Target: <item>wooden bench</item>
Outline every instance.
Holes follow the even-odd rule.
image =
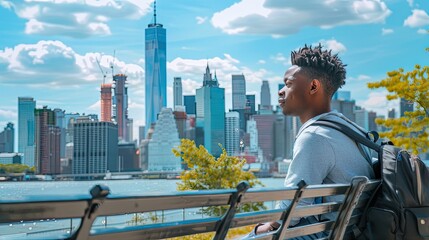
[[[71,197],[63,199],[43,198],[26,201],[0,201],[0,224],[43,219],[81,219],[80,223],[70,234],[54,236],[59,239],[160,239],[210,232],[215,232],[214,239],[225,239],[227,233],[230,228],[252,225],[261,222],[275,221],[279,220],[283,223],[277,231],[262,235],[258,235],[258,239],[283,239],[306,235],[323,231],[330,231],[329,239],[342,239],[347,227],[357,223],[362,215],[355,209],[363,209],[366,205],[368,198],[361,197],[363,192],[370,194],[379,185],[381,181],[370,181],[365,177],[355,177],[351,184],[313,185],[308,187],[303,181],[295,188],[269,188],[249,189],[249,184],[245,182],[240,183],[235,190],[186,191],[154,196],[110,196],[108,187],[100,185],[93,187],[90,192],[92,197]],[[207,217],[199,219],[187,220],[178,220],[161,223],[152,223],[133,226],[97,228],[93,227],[94,220],[98,217],[119,215],[133,213],[143,213],[176,209],[183,209],[196,208],[229,205],[228,211],[221,217]],[[270,202],[284,199],[293,201],[288,209],[271,209],[254,212],[236,213],[240,204],[255,202]],[[337,211],[337,220],[321,222],[301,227],[287,228],[291,218],[323,214]],[[344,202],[326,202],[318,204],[303,206],[298,206],[298,202],[303,198],[324,197],[344,194]]]

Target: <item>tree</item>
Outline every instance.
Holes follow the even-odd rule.
[[[128,221],[127,222],[128,225],[140,225],[148,223],[156,223],[160,222],[160,220],[156,213],[157,212],[149,212],[147,213],[134,213],[133,217]]]
[[[415,108],[413,112],[406,112],[403,117],[392,119],[377,119],[376,123],[386,127],[387,131],[380,133],[380,137],[386,137],[396,145],[406,149],[410,150],[415,154],[426,152],[429,148],[428,128],[429,126],[429,66],[424,66],[416,65],[414,71],[406,72],[402,69],[392,71],[387,73],[388,77],[378,82],[367,83],[370,89],[385,88],[388,90],[389,94],[386,96],[387,100],[400,99],[404,99],[409,102],[414,104]]]
[[[180,177],[182,182],[178,184],[177,189],[181,191],[188,190],[228,189],[235,188],[241,181],[245,181],[249,182],[250,187],[257,185],[263,186],[261,182],[253,175],[253,173],[242,170],[245,160],[237,157],[228,156],[225,149],[220,146],[222,149],[222,153],[220,157],[216,158],[212,156],[201,144],[198,148],[193,141],[188,139],[182,139],[181,144],[177,149],[173,149],[173,153],[177,156],[182,158],[189,168],[189,169],[182,172]],[[202,210],[203,214],[218,216],[220,216],[226,212],[227,206],[222,207],[209,207]],[[256,211],[264,208],[263,203],[243,204],[239,211],[245,212],[248,211]]]
[[[24,173],[33,169],[26,165],[22,164],[0,164],[0,171],[6,173]]]

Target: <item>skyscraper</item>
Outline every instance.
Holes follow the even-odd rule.
[[[225,89],[220,87],[216,75],[213,79],[208,65],[207,65],[202,87],[196,90],[196,139],[197,145],[203,144],[208,151],[210,153],[215,156],[220,156],[222,151],[218,144],[224,145],[225,141]]]
[[[118,143],[118,161],[119,161],[117,169],[110,170],[111,172],[114,171],[122,172],[127,171],[138,171],[141,169],[140,165],[139,156],[139,152],[134,143],[130,142],[120,142],[122,143]]]
[[[245,78],[243,74],[239,75],[232,75],[232,109],[236,110],[237,109],[245,109],[246,105],[246,87]]]
[[[180,145],[180,141],[173,113],[171,109],[167,108],[163,108],[160,113],[157,121],[154,127],[152,137],[149,141],[148,148],[148,171],[181,171],[181,162],[180,157],[176,157],[171,150],[178,147]]]
[[[369,111],[368,114],[368,123],[369,121],[368,130],[371,131],[377,131],[377,125],[375,121],[377,117],[377,116],[376,112],[372,111]]]
[[[251,119],[247,121],[247,127],[246,131],[249,135],[249,151],[254,153],[258,151],[259,146],[258,141],[258,132],[257,125],[256,121],[252,118]]]
[[[367,111],[363,108],[359,107],[355,107],[357,108],[354,111],[355,116],[355,120],[354,120],[358,125],[367,130],[369,130],[369,116],[368,111]]]
[[[29,97],[19,97],[18,100],[18,152],[23,154],[23,163],[31,167],[35,165],[34,153],[35,153],[34,143],[35,129],[35,109],[36,103],[33,98]]]
[[[182,106],[183,104],[182,86],[182,82],[180,77],[174,77],[173,89],[174,103],[174,108],[176,108],[176,106]]]
[[[250,109],[249,110],[250,115],[252,115],[256,114],[256,110],[255,95],[251,94],[253,95],[246,95],[246,109]]]
[[[101,121],[107,122],[111,122],[112,114],[112,84],[101,84],[101,104],[100,108],[101,112]]]
[[[156,122],[158,113],[160,112],[162,108],[166,106],[166,30],[162,24],[156,22],[156,1],[154,4],[154,22],[148,25],[148,26],[145,30],[145,104],[146,132],[151,124]]]
[[[388,110],[388,118],[391,118],[392,119],[396,117],[395,109],[393,108],[392,108]]]
[[[331,102],[331,108],[341,113],[348,118],[353,121],[355,121],[355,116],[354,112],[355,106],[355,101],[353,100],[332,99]]]
[[[13,123],[9,122],[6,126],[2,132],[0,132],[0,153],[13,153],[14,151],[14,136],[15,136]]]
[[[287,142],[288,138],[287,137],[287,122],[288,118],[281,113],[281,111],[280,110],[277,114],[277,118],[275,120],[273,124],[274,124],[273,139],[274,137],[273,145],[274,149],[273,150],[273,159],[278,160],[282,160],[286,158]]]
[[[115,92],[114,99],[114,118],[118,126],[118,138],[125,140],[127,139],[127,133],[128,111],[128,97],[126,84],[127,76],[123,74],[117,74],[112,78],[115,83],[114,94]]]
[[[61,131],[60,127],[55,125],[55,112],[45,106],[41,109],[35,109],[35,161],[36,169],[37,173],[44,174],[58,174],[61,172],[60,157],[60,141]]]
[[[267,80],[263,80],[261,88],[260,97],[260,105],[259,110],[272,110],[271,101],[271,97],[269,84]]]
[[[196,106],[195,95],[187,95],[189,96],[184,96],[184,104],[186,109],[186,113],[189,115],[195,115],[196,113]]]
[[[187,123],[187,115],[185,111],[185,107],[183,106],[176,106],[176,107],[173,113],[174,115],[175,120],[178,132],[179,138],[181,139],[186,137]]]
[[[400,117],[401,117],[405,116],[405,112],[410,112],[414,111],[414,103],[407,100],[403,98],[401,98],[400,101]]]
[[[263,115],[253,115],[252,117],[256,122],[258,133],[258,139],[259,147],[262,148],[264,161],[272,161],[274,158],[274,123],[276,120],[277,116],[273,114],[265,114]]]
[[[126,129],[125,127],[126,131],[125,138],[124,140],[129,143],[133,142],[133,119],[131,118],[127,118],[126,121]]]
[[[335,92],[332,98],[334,100],[340,100],[347,101],[351,101],[351,92],[349,91],[343,91],[339,90]]]
[[[63,158],[65,157],[66,137],[66,128],[67,128],[65,116],[65,111],[61,109],[57,108],[53,110],[55,114],[55,126],[59,127],[60,131],[61,131],[60,138],[60,157]]]
[[[118,127],[114,123],[108,122],[99,122],[90,120],[88,117],[82,117],[77,119],[74,128],[74,146],[73,150],[72,173],[74,174],[97,173],[106,173],[107,170],[113,170],[118,169],[119,164],[118,157]]]
[[[65,118],[66,136],[66,146],[68,142],[69,143],[73,143],[74,125],[74,124],[76,121],[80,116],[80,114],[78,113],[66,113],[64,118]]]
[[[141,141],[145,139],[145,134],[144,136],[145,132],[145,126],[139,126],[139,142],[138,142],[140,145]]]
[[[239,154],[239,142],[240,138],[239,123],[239,113],[234,111],[230,112],[225,113],[225,148],[229,156],[238,156]]]

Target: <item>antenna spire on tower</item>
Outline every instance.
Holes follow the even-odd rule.
[[[156,26],[156,0],[154,2],[154,23]]]

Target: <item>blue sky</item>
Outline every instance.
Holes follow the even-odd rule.
[[[350,90],[358,105],[386,116],[387,108],[397,107],[397,103],[385,101],[385,90],[368,90],[365,83],[384,79],[387,72],[402,67],[406,70],[412,70],[415,64],[427,65],[429,54],[423,50],[429,46],[429,1],[423,0],[229,0],[222,1],[204,0],[159,0],[157,4],[157,22],[162,23],[167,30],[167,98],[168,106],[172,106],[172,88],[173,77],[182,77],[184,94],[193,94],[202,84],[202,79],[207,60],[212,71],[216,70],[221,87],[226,88],[226,108],[231,108],[231,74],[244,74],[247,81],[247,93],[255,94],[258,102],[262,80],[269,80],[272,94],[272,103],[276,104],[276,91],[285,71],[290,65],[290,52],[306,44],[320,43],[338,53],[348,66],[346,84],[343,90]],[[103,80],[95,59],[100,59],[103,70],[109,72],[106,82],[111,82],[110,62],[114,64],[114,72],[128,74],[129,100],[129,116],[134,119],[135,129],[144,122],[144,29],[153,21],[152,0],[25,0],[0,0],[0,130],[9,122],[17,123],[17,97],[30,96],[35,98],[38,107],[62,108],[68,112],[99,113],[99,86]]]

